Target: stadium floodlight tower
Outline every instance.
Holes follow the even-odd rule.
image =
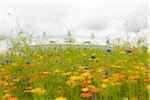
[[[67,35],[64,39],[64,43],[69,44],[75,43],[75,39],[73,37],[71,33],[71,31],[68,31]]]

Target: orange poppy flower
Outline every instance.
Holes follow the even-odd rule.
[[[39,57],[35,59],[39,61],[40,61],[45,59],[43,57]]]
[[[100,57],[104,57],[106,55],[102,54],[96,54],[96,56]]]
[[[122,80],[126,80],[125,79],[124,75],[120,74],[117,76],[117,77]]]
[[[90,91],[93,93],[97,93],[101,91],[99,88],[92,88]]]
[[[86,87],[90,82],[89,82],[85,81],[87,82],[82,82],[82,87]]]
[[[121,74],[124,75],[126,74],[126,71],[121,71]]]
[[[30,64],[30,66],[37,66],[35,65],[37,64],[34,63]]]
[[[130,76],[130,79],[133,80],[138,80],[139,78],[139,76]]]
[[[85,93],[82,93],[80,96],[84,98],[88,98],[92,96],[93,95],[89,92]]]
[[[108,77],[106,75],[102,75],[101,74],[100,78],[104,79]]]
[[[150,82],[150,79],[144,79],[144,82],[148,82],[146,83]]]
[[[130,80],[132,84],[133,83],[137,83],[137,80]]]
[[[29,67],[31,66],[35,66],[37,65],[33,63],[32,64],[28,64],[24,65]]]
[[[46,77],[44,76],[39,76],[40,79],[44,79]]]
[[[0,68],[0,71],[9,70],[6,68]]]
[[[35,80],[31,79],[27,82],[31,83]]]
[[[24,78],[24,76],[18,76],[18,79],[20,79]]]
[[[36,75],[35,74],[31,74],[28,76],[32,77]]]
[[[15,89],[16,87],[17,86],[12,86],[11,89]]]
[[[8,100],[18,100],[18,97],[9,97]]]
[[[149,72],[149,70],[145,68],[144,68],[140,70],[144,73]]]
[[[12,86],[8,88],[3,89],[6,90],[4,91],[16,89],[16,86]]]
[[[7,84],[9,83],[5,81],[0,81],[0,85]]]

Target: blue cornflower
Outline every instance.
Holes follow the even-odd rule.
[[[82,61],[85,63],[86,63],[86,60]]]
[[[26,64],[30,64],[30,61],[29,61],[27,62],[26,63]]]
[[[9,60],[10,63],[12,63],[12,60]]]
[[[62,62],[59,63],[62,64]]]
[[[78,68],[76,67],[78,66],[73,66],[74,69]]]
[[[129,53],[133,52],[131,51],[133,50],[127,50],[124,52]]]
[[[97,57],[94,55],[92,55],[91,58],[93,58],[93,59]]]
[[[97,100],[95,95],[93,98],[95,100]]]
[[[105,72],[109,72],[108,73],[112,71],[113,70],[105,70]]]
[[[4,63],[5,62],[0,62],[0,65],[3,65]]]
[[[4,62],[8,63],[9,61],[10,60],[5,60]]]
[[[107,49],[107,52],[111,52],[111,50],[109,49]]]
[[[88,64],[85,64],[85,66],[88,66]]]
[[[113,70],[105,70],[105,75],[109,75],[109,73],[113,72],[111,71]]]

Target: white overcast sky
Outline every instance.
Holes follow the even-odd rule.
[[[17,34],[15,28],[20,29],[25,32],[29,33],[40,34],[44,32],[48,34],[55,35],[65,35],[68,30],[71,30],[73,35],[80,35],[85,36],[90,35],[94,31],[95,35],[103,37],[103,36],[112,35],[124,35],[127,28],[127,32],[131,34],[140,27],[143,27],[143,30],[147,30],[147,26],[148,18],[147,19],[148,11],[148,0],[0,0],[0,34],[7,34],[12,36]],[[126,25],[126,30],[125,27],[125,23]]]

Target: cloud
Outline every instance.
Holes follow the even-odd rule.
[[[17,0],[13,1],[7,0],[2,7],[3,9],[3,13],[1,12],[3,17],[5,17],[4,19],[0,21],[0,26],[3,26],[3,28],[0,28],[0,33],[6,34],[10,34],[12,28],[17,27],[18,29],[18,26],[16,26],[16,21],[18,24],[22,30],[28,33],[32,33],[39,34],[45,32],[52,35],[66,35],[67,30],[71,30],[74,35],[90,35],[92,31],[93,33],[94,31],[97,36],[105,36],[111,34],[113,35],[122,34],[124,35],[125,32],[124,23],[127,19],[128,31],[131,32],[135,30],[136,30],[140,27],[141,27],[143,23],[147,23],[146,13],[147,11],[147,7],[146,0],[92,0],[82,0],[84,1],[78,0],[73,0],[69,1],[65,0],[61,1],[57,0],[52,2],[52,0],[49,2],[44,0],[43,2],[41,1],[36,2],[35,0],[27,1],[22,1],[24,0],[19,1]],[[12,17],[18,19],[16,20],[12,20]],[[10,16],[8,16],[8,12],[9,13],[13,14]],[[11,33],[15,35],[16,34],[15,30],[14,33]],[[148,27],[144,27],[145,29]],[[16,10],[13,9],[15,8]]]

